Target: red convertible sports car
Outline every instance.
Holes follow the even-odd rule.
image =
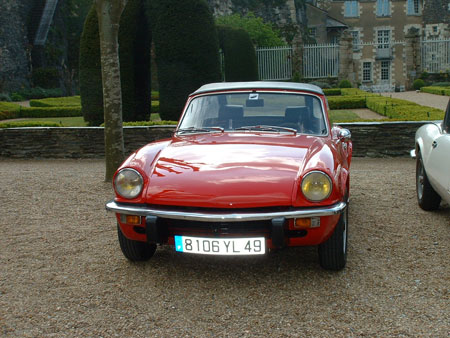
[[[173,244],[175,251],[193,254],[224,255],[263,255],[271,250],[294,246],[318,245],[320,265],[325,269],[339,270],[345,267],[347,252],[349,185],[349,170],[352,154],[352,145],[348,129],[330,126],[327,101],[321,88],[309,84],[270,82],[243,82],[239,83],[216,83],[203,86],[189,96],[179,123],[172,138],[148,144],[131,155],[117,171],[113,180],[116,198],[106,204],[106,209],[115,213],[118,224],[118,238],[123,254],[131,261],[146,260],[153,255],[158,244]]]

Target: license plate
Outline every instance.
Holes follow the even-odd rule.
[[[247,238],[208,238],[184,236],[174,236],[175,242],[175,250],[179,252],[215,255],[260,255],[265,254],[265,237]]]

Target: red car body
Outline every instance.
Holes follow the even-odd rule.
[[[352,145],[349,132],[339,127],[330,127],[327,101],[321,89],[310,85],[269,82],[211,84],[204,86],[189,97],[178,127],[172,138],[148,144],[131,155],[117,171],[116,176],[124,169],[134,169],[142,178],[142,189],[136,197],[126,198],[116,191],[116,198],[107,204],[107,209],[116,213],[122,250],[130,260],[148,259],[149,254],[133,255],[129,252],[151,246],[151,255],[156,244],[175,244],[174,236],[190,236],[202,238],[232,238],[263,237],[267,250],[289,246],[320,245],[329,242],[339,222],[345,223],[343,233],[335,242],[342,246],[337,253],[341,258],[339,263],[321,262],[323,267],[339,271],[346,263],[347,217],[349,190],[349,170],[352,153]],[[262,97],[277,102],[283,98],[274,95],[296,95],[307,103],[314,99],[316,110],[323,113],[322,129],[319,135],[266,126],[238,127],[228,130],[215,126],[208,130],[189,128],[186,133],[182,132],[183,121],[193,100],[199,97],[226,97],[234,99],[233,93],[247,96],[256,103],[247,100],[247,105],[255,106],[264,104]],[[313,201],[305,197],[302,191],[302,182],[305,176],[314,171],[330,178],[331,190],[327,197],[319,201]],[[269,118],[273,120],[283,117],[283,112]],[[242,118],[253,119],[252,112]],[[321,256],[331,255],[328,248]],[[247,108],[244,103],[244,109],[252,111],[259,108]]]

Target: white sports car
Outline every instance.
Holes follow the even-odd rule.
[[[432,123],[421,126],[417,131],[415,137],[415,148],[410,154],[416,158],[416,186],[418,203],[421,208],[428,211],[438,209],[441,201],[442,200],[450,204],[450,100],[449,100],[444,119],[441,123]]]

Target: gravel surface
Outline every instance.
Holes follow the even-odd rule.
[[[422,105],[437,108],[445,111],[450,99],[448,96],[437,95],[433,94],[413,91],[409,91],[405,92],[395,92],[381,93],[381,95],[396,98],[402,99],[414,102],[420,105]]]
[[[313,247],[288,249],[257,258],[228,258],[179,255],[167,246],[159,248],[150,262],[138,264],[129,262],[122,256],[117,241],[114,217],[104,211],[104,203],[113,196],[110,185],[103,182],[104,166],[102,161],[84,160],[0,160],[0,242],[0,336],[10,337],[159,336],[353,336],[413,336],[450,337],[450,207],[444,206],[432,213],[421,211],[416,204],[414,186],[414,161],[410,159],[369,159],[355,158],[352,170],[349,251],[348,267],[336,274],[319,268],[317,250]]]

